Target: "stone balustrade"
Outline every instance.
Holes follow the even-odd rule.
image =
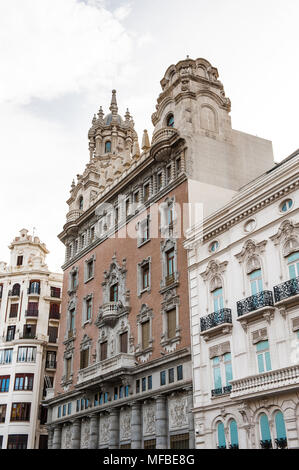
[[[121,353],[113,357],[96,363],[90,366],[79,371],[78,376],[78,384],[82,384],[84,382],[95,378],[101,375],[111,372],[115,373],[116,371],[124,369],[132,368],[136,367],[136,360],[134,354],[125,353]]]
[[[230,396],[232,398],[242,397],[249,396],[247,397],[258,396],[269,393],[274,390],[286,388],[287,389],[299,387],[299,365],[296,365],[279,369],[251,376],[236,380],[230,381],[232,388]]]

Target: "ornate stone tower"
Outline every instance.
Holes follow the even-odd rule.
[[[152,116],[152,122],[155,127],[152,140],[151,155],[157,160],[161,161],[169,158],[172,149],[180,143],[185,145],[186,171],[189,181],[189,202],[203,202],[205,215],[214,211],[233,196],[238,189],[269,169],[273,166],[273,158],[272,145],[270,141],[232,129],[230,114],[231,106],[230,99],[225,96],[223,84],[218,80],[218,70],[206,60],[201,58],[194,60],[187,58],[168,68],[161,82],[162,91],[157,100],[156,111]]]

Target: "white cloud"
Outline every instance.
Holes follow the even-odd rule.
[[[74,0],[9,0],[0,2],[0,57],[1,69],[0,102],[10,102],[18,104],[28,103],[32,97],[44,99],[52,99],[65,93],[79,92],[109,84],[121,71],[122,66],[128,63],[132,48],[132,39],[120,22],[130,11],[123,6],[114,14],[103,7],[103,2],[94,0],[86,2]]]

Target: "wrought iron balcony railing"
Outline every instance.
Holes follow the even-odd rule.
[[[60,313],[58,312],[53,311],[52,313],[50,310],[49,315],[49,319],[60,320]]]
[[[287,448],[287,439],[285,438],[278,438],[280,439],[275,439],[275,441],[277,448],[282,449]]]
[[[232,323],[232,320],[231,309],[223,308],[225,309],[221,309],[217,312],[214,312],[200,319],[201,330],[202,332],[224,323]]]
[[[229,394],[231,392],[232,386],[230,385],[222,388],[222,387],[220,388],[212,389],[211,392],[212,397],[220,396],[222,395]]]
[[[272,291],[263,291],[259,293],[246,298],[242,300],[237,302],[237,312],[239,317],[248,313],[252,312],[261,308],[271,306],[269,307],[274,307],[273,295]]]
[[[270,440],[261,440],[260,443],[262,449],[268,449],[272,448],[272,441]]]
[[[299,277],[296,277],[278,285],[273,287],[274,293],[275,303],[293,296],[299,294]]]
[[[46,368],[49,369],[56,369],[56,361],[46,361]]]
[[[38,286],[30,286],[27,290],[28,295],[40,295],[40,287]]]
[[[38,310],[29,310],[29,309],[25,311],[25,316],[28,317],[38,317],[38,312],[39,314]]]

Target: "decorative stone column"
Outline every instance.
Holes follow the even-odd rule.
[[[80,449],[81,431],[81,418],[80,420],[79,418],[72,421],[72,428],[71,447],[73,449]]]
[[[53,443],[53,438],[54,430],[52,426],[48,428],[48,449],[52,449]]]
[[[54,427],[54,432],[52,445],[52,449],[61,449],[61,442],[62,426],[59,424]]]
[[[137,402],[133,402],[131,405],[131,448],[134,449],[141,449],[142,447],[142,431],[141,410],[141,404]]]
[[[91,449],[97,449],[98,447],[99,433],[99,422],[98,415],[96,414],[92,414],[90,417],[90,429],[89,440],[89,444],[88,448]]]
[[[119,411],[118,409],[114,409],[110,411],[110,427],[109,425],[110,432],[109,449],[118,449],[119,447]]]
[[[186,389],[187,393],[187,403],[188,417],[189,437],[189,448],[194,450],[195,446],[195,442],[194,421],[194,417],[192,409],[193,409],[193,390],[191,386]]]
[[[160,395],[156,397],[156,449],[167,449],[168,445],[168,431],[167,408],[167,400],[165,396]]]

